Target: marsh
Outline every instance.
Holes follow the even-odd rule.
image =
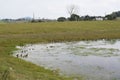
[[[120,40],[106,40],[102,39],[104,40],[90,41],[84,41],[70,42],[52,43],[45,44],[45,43],[31,45],[27,45],[23,47],[22,46],[16,47],[20,49],[14,53],[16,54],[21,54],[21,51],[26,50],[29,56],[25,58],[21,58],[23,59],[44,67],[47,69],[55,70],[59,70],[58,71],[60,75],[71,76],[75,77],[78,76],[78,77],[83,76],[87,80],[115,80],[119,80],[120,78]]]

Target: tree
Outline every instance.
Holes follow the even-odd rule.
[[[120,11],[116,12],[115,12],[117,17],[120,17]]]
[[[84,18],[84,20],[90,20],[90,16],[88,15],[87,14]]]
[[[62,22],[66,21],[66,18],[64,17],[59,17],[57,20],[57,21]]]
[[[70,16],[73,14],[77,14],[79,10],[79,8],[75,5],[71,5],[69,6],[68,6],[67,10]]]
[[[72,14],[69,19],[71,21],[79,21],[80,20],[80,16],[76,14]]]
[[[111,14],[112,15],[108,15],[104,16],[109,20],[113,20],[116,19],[116,16]]]
[[[79,10],[78,6],[74,5],[69,5],[71,6],[68,6],[67,10],[70,16],[68,19],[68,20],[73,21],[79,21],[80,20],[80,16],[77,14],[79,11]]]
[[[118,12],[114,12],[105,16],[108,20],[113,20],[117,18],[118,17],[120,17],[120,11],[116,11]]]

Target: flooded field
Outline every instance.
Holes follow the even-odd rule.
[[[36,64],[44,67],[47,69],[55,70],[59,72],[60,75],[63,75],[77,77],[83,76],[85,80],[120,80],[120,40],[108,40],[110,41],[104,40],[98,40],[96,41],[85,41],[73,42],[55,43],[42,44],[28,45],[21,47],[22,46],[17,46],[17,47],[19,50],[15,52],[14,56]]]

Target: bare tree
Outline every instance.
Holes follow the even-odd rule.
[[[79,9],[77,5],[69,5],[67,9],[67,11],[71,17],[72,14],[77,14],[79,11]]]

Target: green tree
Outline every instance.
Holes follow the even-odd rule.
[[[116,16],[115,15],[107,15],[105,16],[108,20],[112,20],[116,19]]]
[[[69,19],[71,21],[79,21],[80,20],[80,16],[76,14],[72,14]]]
[[[66,21],[66,18],[64,17],[59,17],[57,20],[57,21],[62,22]]]

